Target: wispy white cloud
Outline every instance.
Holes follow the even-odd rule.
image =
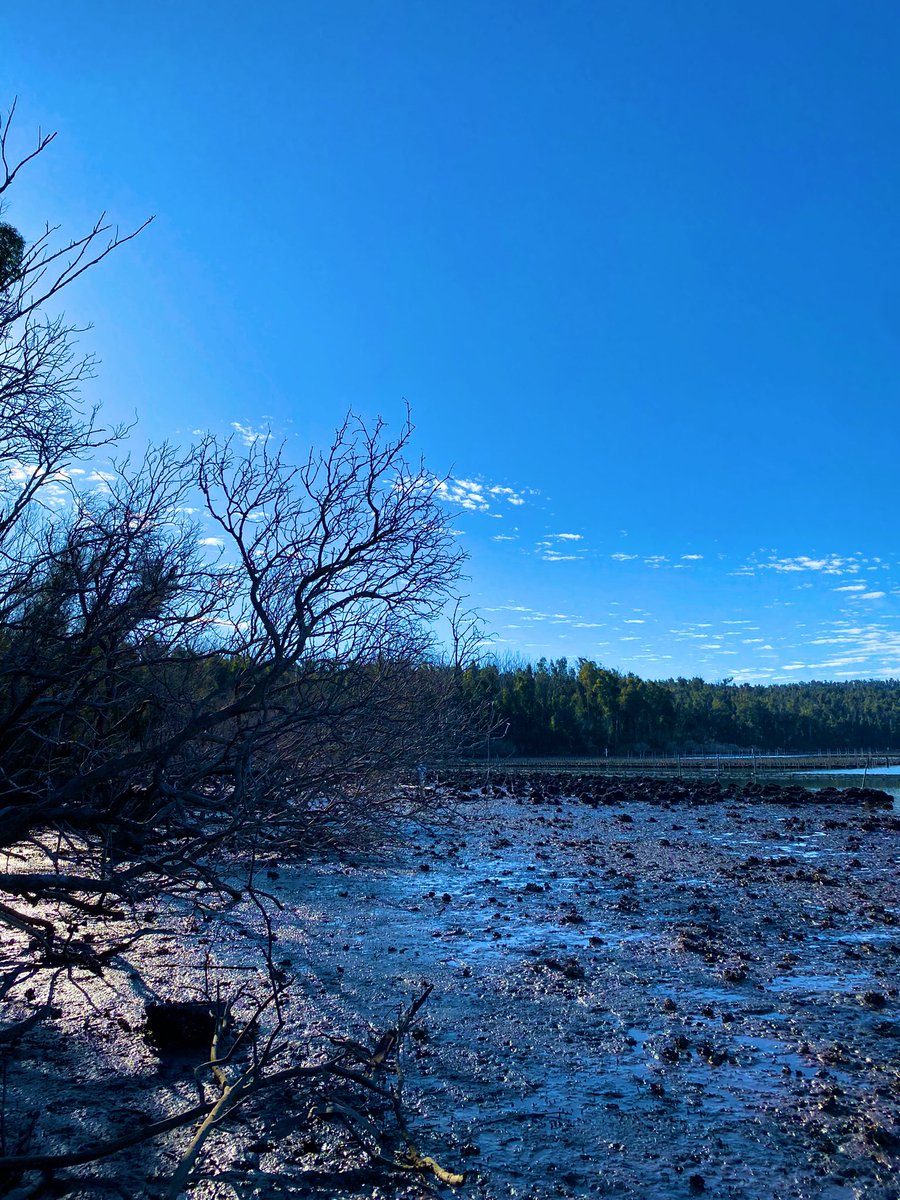
[[[532,488],[516,489],[501,485],[494,485],[480,479],[451,478],[437,481],[435,491],[437,498],[446,503],[456,505],[466,510],[499,515],[491,511],[497,506],[509,505],[519,508],[527,503],[527,497],[539,495],[538,491]]]
[[[734,671],[734,678],[737,683],[768,683],[772,682],[775,672],[773,668],[753,667],[748,668],[736,668]]]
[[[260,430],[255,429],[249,425],[245,425],[239,422],[232,422],[231,427],[236,433],[243,444],[248,447],[253,446],[255,443],[268,441],[272,436],[271,431],[267,428]]]
[[[669,668],[676,674],[702,674],[709,679],[730,674],[742,682],[786,682],[806,678],[885,677],[900,673],[900,581],[883,572],[899,565],[854,548],[846,552],[787,555],[773,549],[760,549],[751,557],[694,552],[649,554],[641,550],[610,552],[608,544],[601,554],[591,547],[592,531],[578,532],[579,524],[557,516],[551,530],[531,543],[534,555],[551,563],[579,563],[570,571],[563,566],[545,573],[539,596],[548,606],[548,612],[523,614],[519,623],[542,641],[541,653],[597,656],[600,629],[618,651],[603,651],[603,660],[624,670],[649,671],[654,662],[661,671],[664,655],[671,654]],[[619,572],[620,586],[609,589],[623,596],[621,608],[613,601],[587,609],[585,616],[567,617],[550,612],[551,596],[564,596],[549,583],[578,577],[600,558],[610,572],[613,563],[636,564]],[[665,578],[671,570],[693,570],[702,563],[701,575],[691,574],[699,585],[713,569],[720,575],[724,591],[713,593],[707,604],[684,590],[678,594],[679,615],[665,619],[656,603],[653,615],[631,606],[650,596],[665,596]],[[724,580],[734,574],[756,575],[758,586],[750,590],[736,579]],[[530,545],[525,525],[519,537],[524,550]],[[709,614],[710,620],[683,620]],[[745,616],[719,616],[729,610]],[[511,539],[506,530],[498,541]]]
[[[582,561],[586,552],[584,547],[577,544],[583,540],[583,535],[568,533],[556,533],[547,535],[537,542],[535,548],[535,553],[539,555],[543,561],[553,562],[568,561]]]
[[[666,568],[672,570],[685,570],[689,565],[702,560],[704,556],[696,553],[679,555],[679,561],[673,561],[672,556],[665,554],[643,554],[620,551],[608,555],[612,560],[618,562],[627,562],[639,560],[645,566],[655,569]]]
[[[487,489],[489,495],[498,498],[503,498],[510,504],[514,506],[520,506],[525,504],[525,500],[523,496],[511,488],[500,486],[492,486]]]
[[[753,575],[758,572],[771,571],[781,574],[791,574],[803,572],[811,572],[828,576],[840,576],[848,574],[857,574],[868,564],[868,560],[857,554],[846,556],[831,554],[815,557],[809,555],[781,556],[771,551],[766,559],[755,555],[731,573],[737,575]]]
[[[836,621],[825,627],[820,634],[807,642],[807,647],[823,647],[831,649],[833,653],[823,660],[810,665],[816,669],[828,672],[839,673],[839,668],[852,667],[856,669],[850,673],[860,677],[882,677],[900,674],[900,630],[889,628],[880,622],[857,624],[846,621]]]
[[[463,479],[448,479],[439,481],[436,486],[436,494],[439,499],[447,503],[454,504],[466,510],[473,511],[487,512],[490,508],[490,502],[485,493],[484,485],[477,482]]]

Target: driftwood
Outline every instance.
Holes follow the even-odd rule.
[[[393,1025],[378,1036],[370,1049],[348,1039],[331,1038],[335,1053],[318,1062],[278,1066],[286,1051],[282,1008],[286,984],[278,984],[257,1004],[255,1012],[226,1048],[229,1009],[217,1001],[210,1004],[210,1011],[218,1014],[208,1061],[196,1069],[201,1101],[190,1108],[118,1138],[58,1154],[14,1154],[0,1157],[0,1179],[17,1197],[64,1192],[81,1184],[80,1178],[58,1178],[55,1173],[98,1162],[194,1123],[194,1133],[165,1189],[166,1200],[174,1200],[202,1176],[201,1156],[209,1136],[243,1105],[287,1084],[310,1085],[307,1121],[340,1121],[354,1144],[364,1150],[372,1166],[393,1171],[430,1175],[446,1185],[461,1185],[465,1176],[448,1170],[416,1148],[403,1112],[401,1055],[405,1037],[434,987],[426,983]],[[259,1033],[259,1018],[268,1007],[276,1010],[275,1028],[263,1039]],[[368,1096],[393,1116],[393,1126],[382,1114],[374,1117],[363,1111]],[[35,1192],[25,1181],[27,1174],[40,1171],[44,1179]],[[341,1089],[349,1084],[360,1094],[360,1104],[351,1103]],[[217,1094],[207,1099],[203,1077],[211,1078]],[[107,1176],[103,1185],[115,1189],[115,1181]]]
[[[80,1146],[71,1134],[56,1153],[29,1153],[41,1129],[32,1125],[11,1144],[0,1138],[0,1194],[23,1198],[62,1195],[74,1190],[115,1191],[128,1183],[130,1164],[119,1173],[110,1158],[163,1139],[168,1151],[183,1137],[181,1156],[168,1179],[157,1179],[152,1195],[173,1200],[204,1178],[207,1143],[213,1134],[240,1115],[277,1129],[284,1095],[297,1114],[291,1129],[271,1133],[276,1150],[280,1137],[326,1124],[339,1125],[358,1167],[362,1152],[370,1170],[426,1176],[454,1186],[464,1179],[420,1150],[404,1116],[402,1055],[406,1038],[433,989],[425,983],[388,1028],[373,1035],[370,1044],[334,1036],[304,1062],[291,1040],[287,1014],[289,978],[277,956],[273,915],[282,902],[255,885],[256,857],[251,860],[244,896],[255,907],[265,932],[258,944],[269,984],[256,1000],[245,991],[226,1000],[210,993],[209,974],[206,978],[206,1001],[167,1003],[146,987],[146,1038],[161,1056],[175,1055],[184,1065],[192,1054],[204,1059],[196,1069],[197,1103],[108,1139],[89,1138]],[[70,876],[40,872],[23,873],[6,893],[22,905],[0,900],[0,922],[19,931],[21,960],[0,976],[0,1002],[35,978],[51,979],[44,1002],[28,1015],[0,1028],[0,1050],[8,1052],[46,1017],[61,1015],[54,998],[58,979],[78,987],[81,972],[99,978],[124,969],[135,979],[128,952],[144,939],[178,939],[180,933],[156,922],[157,912],[151,898],[138,893],[99,914],[92,912],[85,932],[82,898],[90,895],[89,877],[76,868]],[[206,915],[231,911],[231,891],[226,888],[217,903],[209,892],[192,897],[196,912]],[[36,894],[52,891],[58,906],[33,909]],[[232,1024],[236,1005],[244,1009],[239,1024]],[[128,866],[120,877],[132,883]],[[0,1106],[0,1133],[2,1128],[5,1100]]]

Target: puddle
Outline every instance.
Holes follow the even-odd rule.
[[[871,986],[873,982],[871,974],[859,972],[845,975],[831,974],[787,974],[781,978],[775,978],[766,985],[767,990],[777,993],[788,992],[817,993],[829,993],[852,996],[857,991]]]
[[[883,942],[889,943],[896,942],[900,943],[900,930],[890,930],[869,929],[842,933],[829,939],[825,934],[820,935],[824,939],[831,940],[835,942],[852,944],[856,943]]]

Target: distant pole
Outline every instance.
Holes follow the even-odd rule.
[[[487,733],[487,780],[490,781],[491,767],[491,737],[493,729],[495,708],[494,702],[492,700]]]

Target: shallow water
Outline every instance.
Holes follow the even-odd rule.
[[[795,783],[815,791],[830,787],[842,788],[866,786],[884,791],[893,798],[895,810],[900,809],[900,765],[886,768],[870,769],[864,768],[843,770],[839,772],[827,771],[814,771],[798,773],[773,774],[772,779],[780,783]]]

